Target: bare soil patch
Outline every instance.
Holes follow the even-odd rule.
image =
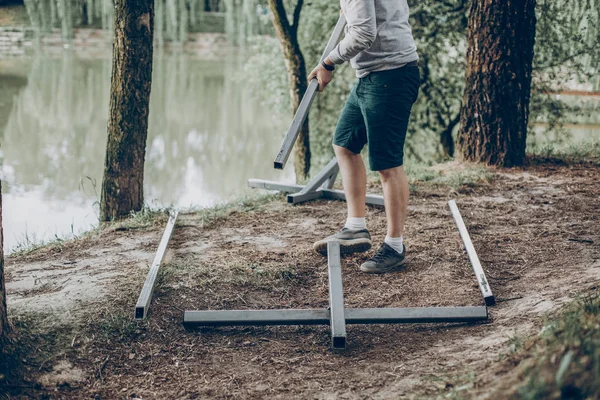
[[[250,327],[185,330],[181,323],[184,309],[318,308],[327,306],[327,260],[312,251],[312,242],[340,228],[345,217],[345,203],[318,201],[293,207],[279,200],[243,212],[236,209],[208,223],[199,213],[180,216],[147,322],[133,322],[133,309],[166,218],[144,229],[106,230],[52,250],[47,249],[7,260],[9,313],[22,332],[20,352],[29,358],[20,362],[27,379],[26,383],[7,376],[9,394],[14,397],[83,398],[304,398],[325,399],[483,397],[509,390],[511,369],[501,360],[512,338],[537,333],[545,316],[578,294],[597,286],[600,275],[600,166],[595,164],[553,165],[494,172],[491,183],[463,184],[458,190],[439,185],[417,185],[411,199],[406,237],[409,259],[405,269],[385,276],[366,276],[357,270],[365,255],[347,257],[342,260],[346,307],[406,307],[479,305],[483,302],[446,202],[455,197],[499,304],[490,309],[492,319],[486,324],[396,325],[348,326],[348,349],[342,353],[329,350],[329,327]],[[384,239],[385,216],[382,209],[369,209],[368,222],[376,245]],[[36,345],[23,335],[32,328],[44,342]],[[58,380],[42,379],[54,372]]]

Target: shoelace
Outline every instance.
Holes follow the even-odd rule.
[[[376,253],[372,258],[371,260],[376,262],[383,261],[384,261],[387,256],[388,251],[387,251],[386,247],[382,246],[380,246]]]

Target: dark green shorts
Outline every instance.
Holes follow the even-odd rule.
[[[393,168],[403,165],[404,145],[411,109],[417,97],[420,80],[418,65],[411,63],[401,68],[371,73],[365,77],[360,79],[350,93],[339,119],[334,136],[333,143],[349,150],[356,154],[360,153],[364,145],[368,144],[370,170],[377,171]]]

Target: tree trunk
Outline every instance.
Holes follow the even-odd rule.
[[[0,356],[1,354],[4,341],[9,330],[9,326],[7,316],[6,296],[4,278],[4,262],[3,239],[2,216],[2,203],[1,180],[0,182]]]
[[[444,152],[444,156],[452,158],[454,157],[455,150],[455,146],[454,139],[452,133],[454,129],[460,120],[460,112],[455,117],[447,123],[445,127],[440,134],[440,142],[442,146]]]
[[[145,150],[147,134],[152,71],[154,12],[154,0],[115,0],[113,58],[107,144],[104,176],[101,195],[101,221],[108,221],[128,216],[133,211],[142,210],[144,200],[143,193],[143,183]]]
[[[473,0],[468,21],[466,85],[461,120],[461,129],[459,133],[457,143],[460,154],[464,160],[479,162],[504,167],[523,165],[525,161],[526,136],[528,123],[532,65],[534,50],[536,17],[535,16],[535,0],[512,0],[506,1],[484,0]]]
[[[299,46],[297,35],[297,28],[301,9],[303,4],[303,0],[298,0],[294,11],[293,20],[293,25],[290,25],[283,2],[283,0],[269,0],[269,5],[271,12],[274,27],[284,55],[290,90],[290,96],[293,115],[295,113],[306,90],[308,85],[305,61]],[[309,134],[309,122],[307,117],[301,129],[295,146],[294,159],[295,172],[297,180],[304,180],[309,176],[311,158]]]

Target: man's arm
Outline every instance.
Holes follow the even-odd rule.
[[[377,32],[376,23],[376,17],[374,0],[346,0],[346,9],[344,14],[347,22],[346,34],[344,38],[329,54],[328,59],[334,64],[341,64],[348,61],[362,51],[370,48],[375,40]]]

